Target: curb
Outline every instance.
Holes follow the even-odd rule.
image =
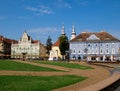
[[[120,80],[120,72],[114,73],[113,75],[108,78],[100,82],[95,84],[79,90],[79,91],[106,91],[106,90],[104,90],[106,88],[110,86],[119,80]],[[107,91],[109,91],[107,90]]]

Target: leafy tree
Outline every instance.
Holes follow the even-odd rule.
[[[46,48],[47,52],[46,52],[49,56],[49,52],[52,48],[52,40],[50,36],[48,36],[48,38],[46,42]]]
[[[59,47],[61,54],[63,57],[64,58],[67,50],[69,50],[69,45],[67,36],[60,36],[59,39],[60,43]]]

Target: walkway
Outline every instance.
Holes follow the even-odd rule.
[[[109,67],[111,69],[108,69],[110,73],[111,77],[113,75],[117,75],[115,74],[119,75],[117,76],[119,80],[120,78],[120,63],[94,63],[97,65],[102,65],[104,67]],[[117,88],[115,91],[120,91],[120,86],[118,87]],[[114,80],[115,80],[115,79],[114,78]]]

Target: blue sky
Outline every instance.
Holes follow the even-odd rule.
[[[68,37],[70,37],[72,29],[72,25],[74,24],[76,28],[76,31],[77,35],[84,31],[93,32],[99,32],[102,30],[104,30],[112,34],[118,38],[120,38],[120,0],[1,0],[0,3],[0,34],[8,38],[19,40],[25,30],[26,30],[29,35],[35,40],[39,40],[43,43],[45,43],[49,35],[50,35],[54,43],[60,35],[61,33],[61,28],[63,24],[65,27],[65,31]]]

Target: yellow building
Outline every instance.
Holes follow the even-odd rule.
[[[57,60],[61,58],[62,58],[62,56],[59,49],[59,43],[60,45],[59,39],[53,44],[52,49],[50,52],[49,60]]]
[[[62,58],[62,57],[59,47],[60,43],[59,39],[53,44],[52,48],[51,52],[50,50],[49,60],[57,60]],[[64,36],[65,36],[65,29],[63,25],[62,27],[62,31],[61,35]]]

